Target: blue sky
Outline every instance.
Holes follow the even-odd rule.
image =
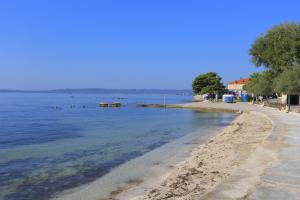
[[[242,77],[247,77],[251,72],[259,70],[250,63],[249,48],[257,36],[276,24],[288,21],[295,22],[300,22],[300,0],[253,0],[249,1],[213,0],[200,1],[182,0],[118,0],[81,0],[38,0],[34,1],[26,0],[0,0],[0,89],[15,89],[95,88],[119,88],[190,89],[192,80],[196,75],[210,71],[214,71],[220,74],[223,78],[224,83]]]

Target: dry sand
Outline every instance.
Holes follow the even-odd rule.
[[[272,128],[272,123],[267,117],[260,113],[254,112],[245,112],[239,116],[227,127],[220,133],[211,139],[205,144],[199,146],[199,148],[193,151],[190,156],[173,168],[163,177],[157,177],[155,184],[150,184],[141,186],[142,184],[131,188],[121,189],[112,194],[111,199],[130,199],[149,200],[174,199],[183,200],[200,199],[206,195],[228,178],[238,169],[265,140],[270,133]]]

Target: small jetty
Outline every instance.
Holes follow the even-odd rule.
[[[172,107],[170,105],[162,104],[137,104],[138,107],[148,107],[157,108],[161,108]]]
[[[230,109],[216,108],[207,107],[203,106],[203,107],[200,105],[195,106],[186,104],[137,104],[137,107],[150,108],[167,108],[184,109],[191,109],[196,111],[205,112],[223,112],[234,113],[241,114],[242,112],[238,109],[234,109],[228,110]]]
[[[120,107],[123,105],[119,102],[115,102],[111,103],[100,102],[99,105],[101,107]]]

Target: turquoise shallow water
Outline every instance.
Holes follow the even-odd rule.
[[[176,139],[197,131],[205,137],[205,130],[217,129],[230,123],[235,116],[229,113],[201,113],[189,110],[148,108],[135,107],[137,103],[163,103],[164,95],[130,94],[72,94],[0,93],[0,199],[48,199],[52,196],[66,189],[72,188],[92,181],[106,174],[113,168],[131,159],[142,155]],[[191,96],[170,95],[166,96],[166,103],[182,103],[191,99]],[[126,105],[120,108],[99,108],[97,103],[101,101],[111,102],[120,101]]]

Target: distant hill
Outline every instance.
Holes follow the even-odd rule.
[[[65,89],[45,90],[16,90],[0,89],[0,93],[55,93],[80,94],[92,94],[96,93],[107,94],[115,94],[113,93],[122,94],[167,94],[188,95],[192,95],[192,90],[174,90],[154,89],[113,89],[93,88],[84,88],[80,89]]]

